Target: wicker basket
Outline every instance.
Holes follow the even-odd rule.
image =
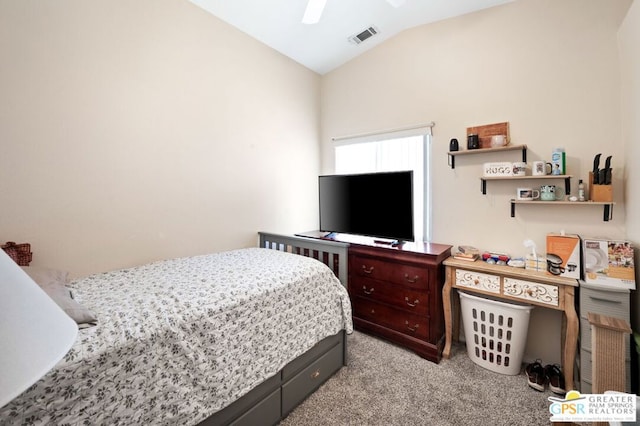
[[[14,242],[8,242],[1,246],[0,246],[18,265],[23,266],[28,266],[32,260],[32,254],[31,249],[29,243],[23,243],[17,244]]]

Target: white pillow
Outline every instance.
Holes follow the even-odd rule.
[[[22,268],[58,305],[62,309],[78,324],[80,328],[84,328],[97,325],[97,319],[94,313],[73,299],[72,293],[65,285],[68,280],[68,272],[49,268],[29,266],[23,266]]]

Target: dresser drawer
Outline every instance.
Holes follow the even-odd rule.
[[[597,313],[602,315],[615,317],[628,320],[630,313],[630,296],[629,292],[621,292],[603,291],[584,287],[580,287],[580,317],[587,318],[589,312]]]
[[[419,339],[425,340],[429,340],[429,321],[427,316],[414,315],[367,299],[353,296],[352,300],[354,316],[388,328]]]
[[[504,286],[503,293],[506,295],[526,301],[531,301],[545,304],[557,307],[559,305],[558,290],[557,286],[548,284],[543,284],[524,280],[505,277],[503,285]]]
[[[354,277],[364,277],[377,280],[386,281],[411,287],[424,289],[428,288],[428,270],[423,267],[413,266],[400,263],[391,263],[380,259],[358,256],[350,256],[349,261],[349,273]]]
[[[350,292],[351,296],[360,296],[375,301],[386,303],[413,313],[419,315],[426,315],[428,312],[428,292],[426,291],[387,282],[374,280],[361,277],[355,277],[350,284]]]
[[[500,294],[500,277],[498,276],[476,272],[469,271],[461,269],[456,269],[456,286],[481,290],[496,294]]]

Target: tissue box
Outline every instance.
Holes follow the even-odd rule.
[[[635,290],[634,250],[630,242],[619,240],[613,240],[593,238],[585,238],[583,242],[583,247],[585,271],[585,282],[592,284],[600,284],[607,287],[614,288],[622,288]]]
[[[581,256],[580,251],[581,245],[579,236],[571,234],[548,234],[546,238],[546,244],[547,252],[546,256],[547,264],[547,274],[577,279],[581,279]]]
[[[537,257],[531,253],[526,256],[525,265],[525,269],[529,270],[538,271],[543,272],[541,271],[546,271],[546,259],[544,255],[536,253]]]

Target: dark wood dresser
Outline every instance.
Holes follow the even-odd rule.
[[[414,351],[422,357],[437,363],[441,358],[445,339],[442,297],[442,290],[444,283],[444,273],[443,260],[450,256],[451,246],[447,245],[423,243],[418,244],[408,243],[400,247],[389,247],[377,245],[350,244],[348,251],[348,287],[353,309],[353,318],[355,329],[378,336]]]

